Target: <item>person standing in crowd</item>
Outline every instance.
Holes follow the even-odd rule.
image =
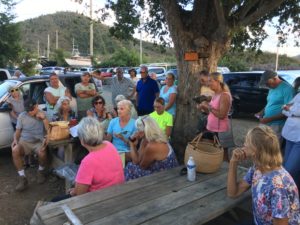
[[[215,93],[210,102],[204,101],[200,104],[199,108],[207,113],[208,113],[207,124],[206,128],[209,131],[217,133],[221,132],[225,132],[230,129],[230,125],[228,115],[231,107],[232,99],[228,86],[224,83],[222,74],[218,72],[214,72],[210,74],[210,80],[209,82],[211,90]],[[228,149],[224,148],[224,160],[229,162],[228,155]]]
[[[77,117],[78,116],[77,111],[77,101],[75,97],[73,97],[69,88],[66,88],[65,92],[65,96],[69,98],[70,102],[70,106],[73,112],[75,112],[75,116]]]
[[[160,93],[160,97],[162,97],[165,101],[165,110],[170,113],[173,117],[175,117],[176,109],[176,104],[177,88],[175,84],[174,86],[175,76],[173,73],[168,73],[166,79],[166,85],[161,88]]]
[[[292,100],[292,101],[287,104],[283,106],[283,110],[282,112],[287,118],[282,130],[282,137],[285,138],[286,142],[284,154],[284,162],[283,164],[285,169],[290,173],[294,180],[299,190],[300,190],[300,132],[300,95],[299,91],[300,81],[300,76],[295,80],[294,85],[295,93],[298,93]]]
[[[172,130],[173,124],[173,117],[170,113],[165,110],[165,102],[163,98],[159,97],[155,99],[154,106],[155,111],[149,114],[149,116],[153,118],[157,123],[162,130],[168,138],[170,138]]]
[[[259,118],[260,123],[270,126],[274,130],[281,143],[282,141],[281,132],[283,126],[285,122],[285,117],[282,113],[282,107],[287,104],[291,101],[294,95],[294,91],[292,86],[286,82],[280,79],[277,73],[270,70],[268,70],[263,73],[260,81],[260,85],[265,86],[269,88],[267,99],[267,103],[264,109],[263,109],[255,115]]]
[[[136,110],[133,104],[132,103],[131,112],[131,118],[136,119],[138,118],[138,115]],[[115,99],[115,103],[117,106],[118,102],[119,102],[123,100],[126,100],[125,96],[121,95],[117,95]],[[118,116],[117,109],[113,109],[115,110],[112,112],[113,117],[117,117]]]
[[[16,79],[25,78],[26,77],[20,70],[16,70],[14,73],[13,77],[11,78]]]
[[[77,83],[75,86],[75,92],[77,96],[77,106],[78,112],[77,110],[78,115],[78,119],[81,120],[82,118],[86,116],[86,111],[91,108],[92,104],[92,101],[93,97],[97,95],[96,89],[94,84],[89,82],[91,77],[89,73],[90,72],[84,72],[81,77],[81,83]]]
[[[16,128],[17,120],[17,119],[20,113],[24,111],[24,102],[23,97],[20,93],[20,91],[18,87],[13,87],[9,89],[10,96],[6,101],[9,105],[11,107],[10,116],[12,125],[15,131]]]
[[[133,68],[132,68],[127,72],[129,72],[130,78],[133,82],[135,85],[136,86],[139,79],[137,77],[137,71]]]
[[[62,98],[61,96],[57,102],[56,107],[57,107],[57,111],[53,116],[53,120],[51,121],[70,121],[71,119],[75,119],[76,117],[75,113],[72,109],[70,105],[70,100],[67,96],[63,96]]]
[[[49,121],[52,121],[53,114],[56,113],[56,109],[55,107],[57,102],[59,98],[65,95],[66,88],[64,86],[60,86],[59,81],[58,75],[54,72],[53,71],[50,75],[49,80],[50,78],[50,87],[48,87],[44,90],[44,94],[46,102],[46,115]]]
[[[121,160],[115,147],[111,143],[107,141],[103,141],[104,131],[101,125],[97,119],[89,117],[86,117],[81,120],[78,126],[78,136],[83,147],[85,147],[88,151],[88,153],[81,162],[80,166],[75,179],[75,188],[71,189],[68,195],[60,196],[53,199],[52,202],[58,201],[75,196],[84,194],[88,192],[92,192],[112,186],[124,183],[124,174]]]
[[[107,129],[110,121],[112,119],[112,115],[108,112],[106,111],[105,104],[106,104],[105,100],[102,96],[98,95],[100,96],[95,96],[92,101],[92,105],[94,106],[87,111],[87,116],[89,116],[97,119],[103,127],[104,131],[106,132]]]
[[[200,96],[197,96],[194,98],[197,103],[197,108],[200,109],[200,105],[202,101],[210,102],[210,101],[214,95],[214,91],[212,90],[211,89],[209,85],[209,78],[210,80],[209,72],[205,70],[203,70],[199,72],[200,92]],[[206,130],[207,121],[208,113],[202,110],[200,112],[199,119],[197,127],[198,128],[198,132],[202,132]]]
[[[157,79],[157,74],[155,72],[151,72],[149,75],[151,79],[155,80],[157,83],[159,90],[161,89],[161,85]]]
[[[135,128],[135,120],[131,118],[131,108],[133,107],[132,103],[128,100],[123,100],[119,102],[118,102],[117,106],[118,110],[118,117],[115,118],[110,121],[107,131],[107,135],[106,139],[112,142],[113,144],[117,149],[122,159],[123,165],[124,167],[125,165],[125,158],[127,158],[126,162],[127,161],[128,161],[130,157],[129,152],[129,145],[128,138],[132,135],[133,135],[136,129]]]
[[[155,98],[159,96],[159,89],[156,81],[150,78],[148,74],[148,70],[147,66],[141,66],[140,71],[141,75],[141,79],[138,81],[136,89],[136,101],[138,113],[139,117],[144,115],[149,114],[154,111],[153,105]]]
[[[155,120],[149,116],[142,117],[144,118],[139,118],[136,122],[136,127],[138,132],[134,134],[134,139],[130,139],[130,153],[132,161],[127,164],[125,168],[125,177],[127,181],[133,179],[148,175],[164,170],[172,168],[178,166],[178,162],[176,158],[175,154],[165,135],[159,127]],[[137,147],[138,142],[140,143],[138,151]]]
[[[282,157],[279,142],[277,136],[271,128],[267,126],[260,126],[249,130],[246,136],[244,147],[233,150],[232,157],[230,161],[229,168],[227,186],[227,195],[234,198],[239,196],[251,188],[252,196],[252,205],[254,220],[251,224],[262,225],[276,225],[274,224],[296,225],[300,225],[300,214],[299,195],[297,187],[294,181],[290,175],[282,166]],[[237,178],[237,171],[238,163],[247,159],[253,159],[254,166],[250,167],[247,173],[242,180],[238,181]]]
[[[124,77],[122,68],[118,67],[116,70],[116,76],[112,78],[111,84],[112,98],[112,102],[115,103],[114,101],[117,95],[124,95],[128,100],[132,99],[135,93],[135,84],[128,78]],[[114,103],[114,107],[116,107],[116,106]]]
[[[16,131],[14,135],[14,140],[11,147],[12,149],[12,156],[14,164],[17,170],[19,176],[18,183],[16,187],[16,191],[22,191],[27,188],[28,184],[27,177],[26,179],[23,163],[23,159],[24,155],[28,155],[34,152],[38,155],[39,163],[37,182],[40,184],[44,183],[46,179],[45,176],[45,167],[47,159],[46,149],[47,141],[45,138],[45,135],[48,128],[49,123],[44,112],[39,110],[37,102],[33,99],[27,99],[24,104],[25,111],[19,115],[16,127]]]

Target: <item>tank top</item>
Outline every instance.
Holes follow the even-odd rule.
[[[207,130],[215,132],[224,132],[228,130],[229,130],[229,119],[227,115],[224,119],[220,119],[210,112],[207,119]],[[227,114],[229,113],[231,106],[231,96],[229,92],[221,92],[223,93],[214,95],[210,103],[210,106],[215,109],[218,110],[220,109],[220,99],[222,94],[226,94],[230,96],[230,106],[229,106]]]

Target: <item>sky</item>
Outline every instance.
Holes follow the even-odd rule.
[[[76,3],[75,0],[17,0],[20,2],[16,5],[15,9],[16,17],[17,15],[16,21],[22,21],[31,18],[37,17],[41,15],[52,14],[59,11],[70,11],[82,13],[89,13],[89,9],[85,4],[89,4],[90,0],[83,0],[83,3],[81,4]],[[261,50],[276,53],[277,51],[277,38],[275,30],[269,27],[265,27],[265,29],[270,36],[264,41]],[[294,47],[293,42],[292,35],[290,35],[287,44],[278,48],[279,54],[285,54],[289,56],[295,56],[300,54],[300,47]],[[96,9],[104,6],[105,0],[93,0],[93,8]],[[138,38],[140,36],[134,35]],[[106,25],[111,25],[110,23]]]

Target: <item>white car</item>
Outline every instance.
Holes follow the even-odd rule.
[[[151,73],[155,73],[158,79],[161,75],[162,76],[165,74],[166,70],[164,67],[148,67],[148,74],[151,75]],[[137,69],[137,78],[139,79],[141,78],[140,69],[141,68]],[[124,77],[130,78],[130,75],[129,74],[125,74],[124,72]]]

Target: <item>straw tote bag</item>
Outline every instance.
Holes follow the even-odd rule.
[[[48,131],[49,139],[50,141],[54,141],[61,140],[69,138],[69,129],[68,122],[64,121],[57,121],[55,122],[50,122],[49,125],[49,133]]]
[[[213,140],[209,140],[205,139],[202,138],[203,134],[204,133],[201,133],[195,137],[192,141],[188,143],[185,151],[185,155],[184,160],[186,166],[189,156],[193,156],[196,166],[196,170],[197,172],[208,173],[213,173],[217,171],[220,167],[223,161],[223,157],[224,151],[216,135],[213,135]]]

